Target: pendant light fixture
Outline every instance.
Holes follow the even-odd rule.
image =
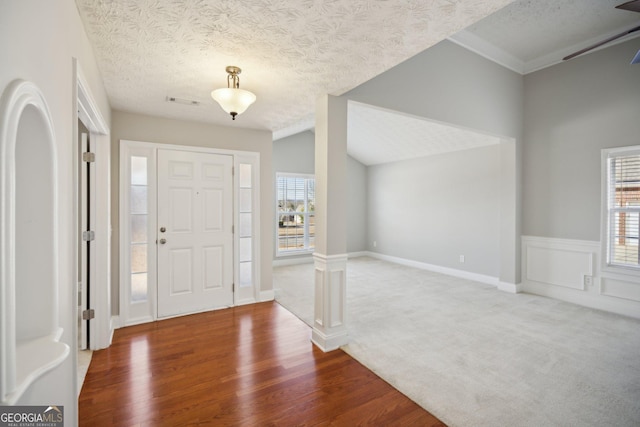
[[[236,116],[243,113],[256,99],[256,97],[252,92],[245,90],[239,88],[239,78],[238,76],[241,72],[241,68],[234,66],[227,66],[226,71],[228,74],[227,79],[228,87],[214,90],[211,93],[212,98],[220,104],[221,108],[232,116],[232,120],[235,120]]]

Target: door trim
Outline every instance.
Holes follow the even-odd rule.
[[[73,198],[75,205],[73,222],[77,234],[79,196],[78,191],[78,160],[79,143],[77,139],[78,132],[77,124],[80,119],[90,132],[90,138],[93,143],[93,151],[96,155],[95,174],[91,191],[96,196],[94,208],[96,213],[94,229],[95,233],[95,245],[92,251],[93,264],[91,270],[90,306],[95,309],[95,318],[90,323],[90,349],[95,350],[105,348],[110,345],[114,327],[111,312],[111,256],[110,167],[110,130],[95,102],[84,74],[76,58],[73,58],[74,90],[73,133],[74,137],[73,148]],[[74,257],[72,271],[77,271],[78,253]],[[78,335],[77,326],[75,322],[74,337]],[[74,243],[78,241],[79,236],[75,235]],[[77,295],[76,282],[74,295]]]
[[[233,181],[233,221],[235,232],[233,238],[233,280],[235,289],[233,295],[233,306],[261,302],[260,288],[260,246],[260,153],[206,147],[127,140],[119,140],[120,147],[119,196],[119,217],[118,221],[119,233],[119,296],[120,306],[119,327],[127,326],[159,320],[157,316],[157,297],[156,293],[157,279],[154,272],[153,282],[149,282],[149,298],[155,300],[144,315],[137,314],[132,316],[128,309],[130,303],[128,296],[130,291],[128,263],[130,259],[128,246],[129,238],[129,226],[123,226],[129,215],[127,211],[129,194],[128,183],[128,158],[134,149],[137,152],[144,152],[153,157],[152,165],[153,171],[149,173],[154,176],[153,191],[157,193],[157,180],[156,165],[158,149],[206,153],[232,156],[234,172]],[[253,207],[251,229],[252,246],[251,253],[252,260],[251,273],[252,281],[251,286],[240,288],[238,281],[240,264],[238,254],[240,234],[238,230],[239,218],[239,200],[240,188],[238,176],[240,165],[250,165],[252,170],[251,179],[251,202]],[[148,226],[148,230],[153,230],[154,241],[157,218],[157,204],[150,219],[154,227]],[[155,244],[153,250],[149,255],[156,263],[157,249]],[[156,193],[153,197],[153,203],[155,203]]]

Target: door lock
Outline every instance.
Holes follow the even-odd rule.
[[[165,231],[166,233],[166,227],[161,227],[160,230],[160,232],[164,233]]]
[[[163,238],[159,240],[160,244],[166,244],[167,240],[166,242],[166,239]]]

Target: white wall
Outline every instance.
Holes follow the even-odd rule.
[[[501,171],[498,207],[501,220],[498,233],[500,255],[489,262],[491,266],[499,266],[498,277],[502,282],[514,284],[520,281],[520,187],[521,149],[523,125],[523,77],[448,41],[443,41],[345,94],[349,99],[440,121],[461,127],[504,137],[505,145],[500,156],[501,162],[496,167]],[[379,213],[369,209],[368,226],[369,245],[384,223],[390,223],[398,219],[393,217],[381,218]],[[449,240],[424,241],[421,247],[414,245],[410,248],[414,261],[422,253],[429,253],[432,246],[447,248]],[[399,257],[410,255],[400,244],[401,237],[411,240],[413,236],[406,234],[395,239],[399,243],[386,248],[386,254]],[[369,176],[369,197],[378,197],[376,187]],[[458,248],[451,248],[446,260],[437,261],[448,264],[454,253],[456,261]],[[390,193],[406,194],[406,188],[396,188]],[[458,263],[456,268],[475,269],[471,264],[462,265]],[[487,268],[478,266],[478,272]]]
[[[368,197],[369,225],[369,251],[434,265],[495,277],[499,277],[500,267],[499,240],[500,216],[500,145],[483,147],[369,167]],[[465,255],[465,263],[459,263],[459,255]],[[373,241],[377,242],[377,247],[373,247]]]
[[[74,105],[73,93],[75,83],[73,79],[72,58],[78,59],[98,107],[105,120],[110,123],[110,109],[93,53],[73,0],[46,1],[23,0],[0,2],[0,56],[2,63],[0,67],[0,91],[16,78],[34,82],[43,93],[52,116],[56,140],[58,160],[57,168],[60,199],[58,204],[59,210],[58,256],[59,260],[59,306],[60,324],[64,329],[62,340],[72,348],[71,355],[63,364],[34,383],[17,404],[64,405],[67,424],[72,426],[77,418],[76,375],[76,308],[74,258],[75,248],[73,214],[73,177]]]
[[[271,265],[273,245],[273,211],[272,148],[272,135],[270,131],[246,129],[235,126],[222,126],[156,117],[118,111],[113,111],[112,118],[112,200],[113,241],[112,248],[112,303],[114,315],[119,312],[119,285],[118,281],[119,257],[119,227],[118,223],[119,201],[119,141],[123,139],[128,140],[215,148],[256,152],[260,152],[261,216],[260,221],[261,263],[260,270],[261,292],[272,291],[272,269]],[[229,121],[234,125],[239,122]]]

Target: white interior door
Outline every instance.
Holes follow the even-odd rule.
[[[157,237],[158,241],[157,314],[159,318],[225,307],[233,305],[233,201],[232,170],[233,160],[231,156],[193,152],[158,149],[158,184]]]

